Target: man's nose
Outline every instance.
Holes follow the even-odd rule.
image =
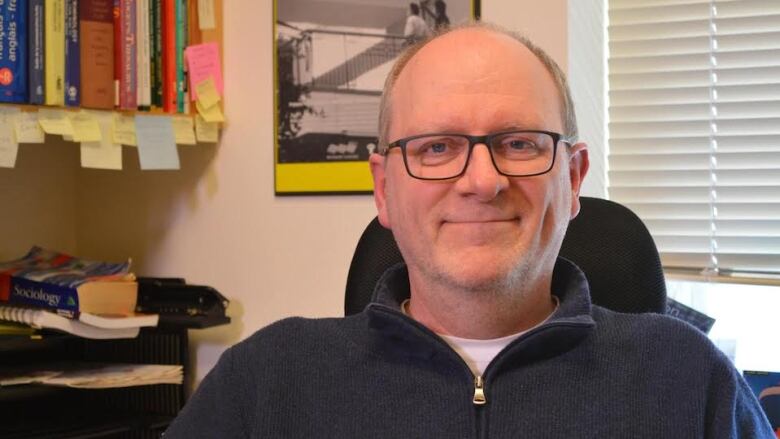
[[[493,163],[488,147],[484,144],[477,144],[473,148],[465,174],[459,179],[456,185],[459,191],[465,194],[473,194],[481,201],[489,201],[493,199],[503,190],[508,186],[509,182],[508,178],[498,172]]]

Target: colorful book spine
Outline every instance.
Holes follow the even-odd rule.
[[[162,13],[160,0],[149,0],[150,20],[150,75],[151,105],[155,108],[162,108],[162,33]]]
[[[121,11],[121,0],[113,0],[113,4],[114,44],[114,106],[119,108],[120,102],[120,80],[122,68],[122,40]]]
[[[176,70],[176,15],[175,0],[162,0],[162,41],[163,52],[162,56],[163,66],[163,108],[166,113],[175,113],[177,109],[176,101],[177,97]]]
[[[113,0],[80,0],[79,7],[81,42],[81,105],[88,108],[109,109],[114,108],[114,39]]]
[[[137,102],[139,109],[148,110],[151,104],[150,77],[150,52],[149,47],[150,43],[149,24],[149,0],[136,0],[136,38],[137,46],[136,50],[137,86]]]
[[[45,0],[45,62],[45,101],[46,105],[58,106],[64,105],[64,99],[65,93],[64,84],[65,62],[64,54],[65,38],[64,24],[65,4],[64,0]]]
[[[120,89],[119,100],[121,109],[134,110],[138,108],[137,97],[137,60],[136,50],[137,46],[136,35],[136,0],[120,0],[120,18],[122,38],[121,39],[121,59],[122,65],[120,76]]]
[[[27,78],[28,74],[27,69],[27,1],[19,0],[1,0],[0,5],[0,57],[0,102],[26,103],[28,99]]]
[[[177,113],[184,113],[188,111],[187,100],[186,70],[184,52],[188,44],[188,16],[187,12],[188,0],[175,0],[176,16],[176,92]]]
[[[64,98],[66,106],[80,106],[81,72],[79,30],[79,0],[65,0],[65,89],[65,94]]]
[[[29,103],[39,105],[45,104],[45,72],[44,64],[45,44],[44,37],[45,19],[44,0],[29,0],[28,9],[28,73]]]

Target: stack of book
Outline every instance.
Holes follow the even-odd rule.
[[[129,271],[131,263],[112,263],[89,261],[58,252],[34,246],[24,257],[0,264],[0,321],[22,323],[40,329],[46,328],[59,330],[87,338],[98,339],[131,338],[137,336],[141,327],[158,325],[159,315],[136,313],[138,298],[138,284],[133,273]]]
[[[189,113],[184,52],[187,45],[201,43],[200,29],[197,25],[197,0],[5,0],[0,3],[0,102],[93,108],[97,109],[152,110],[157,109],[169,113]]]

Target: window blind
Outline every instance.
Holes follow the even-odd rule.
[[[665,268],[696,269],[707,275],[744,274],[758,277],[780,275],[780,0],[609,0],[609,160],[609,197],[631,208],[643,219],[654,237]]]

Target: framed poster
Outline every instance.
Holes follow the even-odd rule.
[[[379,103],[385,78],[398,55],[407,45],[435,29],[468,21],[479,16],[479,0],[423,0],[412,2],[400,0],[274,0],[275,149],[275,194],[280,195],[325,194],[367,194],[372,192],[372,181],[367,159],[377,145]]]

